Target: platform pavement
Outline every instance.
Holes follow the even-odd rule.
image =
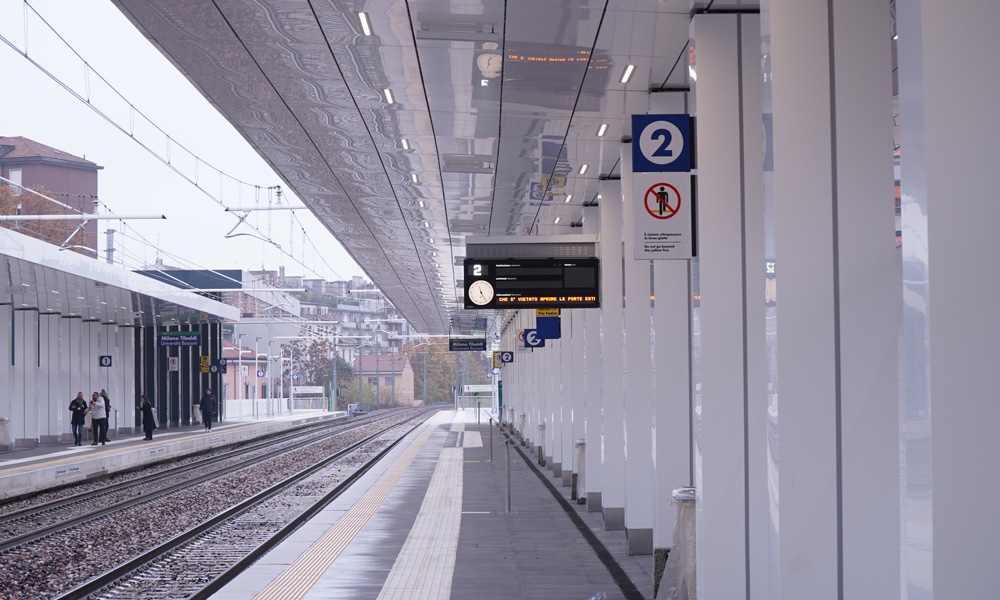
[[[306,600],[367,599],[448,600],[587,600],[602,592],[609,599],[653,598],[652,556],[628,556],[624,531],[604,531],[602,517],[568,500],[569,491],[546,470],[537,471],[532,453],[510,449],[511,511],[506,510],[506,461],[502,433],[492,427],[493,459],[490,463],[490,427],[486,418],[477,423],[474,411],[445,411],[410,435],[344,494],[213,597],[222,600]],[[595,540],[604,557],[595,552]]]
[[[503,433],[493,427],[493,462],[489,462],[489,424],[466,423],[466,430],[480,433],[483,448],[466,448],[465,485],[463,503],[464,512],[452,598],[549,600],[562,599],[585,600],[602,591],[608,599],[653,598],[653,556],[629,556],[625,531],[606,531],[601,513],[587,512],[587,507],[570,498],[571,487],[562,485],[562,477],[555,477],[551,469],[540,467],[533,447],[516,445],[510,448],[511,482],[511,513],[506,513],[506,454]],[[604,547],[616,572],[612,575],[580,528],[581,524]],[[618,585],[615,575],[628,577],[624,585]],[[475,515],[475,511],[489,511],[489,515]],[[497,562],[513,563],[498,568]],[[576,516],[574,520],[567,512],[567,508]],[[486,580],[492,583],[488,586],[481,585]]]

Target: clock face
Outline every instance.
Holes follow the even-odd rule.
[[[469,285],[469,300],[476,305],[483,306],[489,303],[494,298],[494,288],[488,281],[482,280],[478,280]]]

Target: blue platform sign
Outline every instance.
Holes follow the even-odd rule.
[[[99,367],[112,367],[112,356],[108,355],[100,355],[99,358]]]
[[[544,339],[561,339],[561,318],[558,316],[540,316],[536,318],[536,329],[540,337]]]
[[[633,146],[632,161],[633,172],[685,172],[691,170],[690,135],[690,116],[686,114],[661,114],[659,115],[632,115],[632,142]]]
[[[524,329],[524,345],[528,348],[537,348],[545,346],[545,339],[539,335],[537,329]]]

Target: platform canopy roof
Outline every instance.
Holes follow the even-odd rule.
[[[346,248],[375,283],[419,332],[437,334],[474,329],[476,313],[462,311],[462,269],[466,236],[579,234],[584,205],[597,201],[599,179],[618,175],[620,141],[630,133],[630,115],[649,112],[651,92],[687,85],[689,59],[688,28],[692,11],[758,7],[758,2],[667,0],[138,0],[112,1],[204,94],[272,166]]]
[[[237,308],[212,299],[91,258],[5,228],[0,228],[0,304],[11,304],[15,311],[25,310],[66,318],[77,318],[83,321],[122,326],[184,326],[240,320]]]

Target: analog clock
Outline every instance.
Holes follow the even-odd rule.
[[[471,302],[479,306],[484,306],[491,302],[494,296],[494,288],[487,280],[477,280],[470,284],[468,294]]]

